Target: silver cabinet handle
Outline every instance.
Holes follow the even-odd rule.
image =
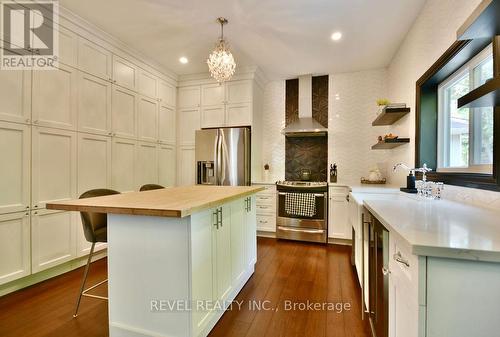
[[[219,226],[218,214],[218,210],[217,210],[213,212],[213,214],[215,217],[215,223],[213,224],[218,230]]]
[[[278,229],[285,231],[292,232],[296,232],[314,234],[321,234],[325,232],[324,230],[312,230],[298,229],[288,228],[280,226],[278,226]]]
[[[397,262],[402,264],[406,266],[406,267],[410,267],[408,260],[404,259],[401,254],[402,253],[398,251],[397,253],[393,255],[393,259]]]
[[[349,202],[350,200],[350,196],[348,195],[346,195],[346,201]]]
[[[221,206],[218,210],[219,215],[218,218],[218,222],[220,227],[223,227],[222,212],[222,208]]]

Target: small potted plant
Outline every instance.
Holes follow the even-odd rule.
[[[267,182],[269,180],[270,172],[270,168],[269,164],[266,163],[264,166],[263,177],[264,182]]]
[[[391,102],[387,99],[383,99],[381,98],[376,101],[378,108],[379,106],[378,113],[379,115],[390,103]]]

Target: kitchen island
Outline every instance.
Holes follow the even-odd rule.
[[[110,336],[206,336],[214,326],[253,273],[256,260],[256,229],[255,194],[264,188],[241,186],[189,186],[84,199],[47,204],[48,209],[108,213],[108,262],[109,324]]]

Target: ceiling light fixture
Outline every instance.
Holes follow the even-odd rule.
[[[334,32],[333,34],[332,32],[331,39],[334,41],[339,41],[342,37],[342,33],[340,32]]]
[[[179,60],[179,62],[183,64],[187,64],[188,63],[188,59],[185,57],[180,57]]]
[[[228,45],[224,39],[224,25],[228,23],[227,19],[220,17],[216,20],[221,26],[221,35],[217,44],[213,52],[209,56],[207,60],[207,64],[211,75],[219,84],[224,82],[230,79],[233,75],[235,71],[236,66],[234,58],[229,49]]]

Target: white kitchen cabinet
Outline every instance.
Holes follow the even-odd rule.
[[[263,185],[266,189],[256,194],[254,207],[251,209],[255,209],[256,213],[256,229],[262,232],[276,232],[276,186],[273,184],[269,184],[267,185]]]
[[[71,260],[77,256],[76,247],[76,212],[71,212],[57,211],[42,209],[31,212],[31,235],[32,265],[32,272],[35,273],[58,265]]]
[[[77,118],[77,87],[78,75],[75,69],[61,64],[58,68],[49,71],[45,70],[39,70],[33,71],[32,98],[32,114],[33,124],[49,127],[76,130]]]
[[[25,276],[31,275],[31,268],[30,217],[28,211],[15,213],[0,215],[0,256],[3,256],[0,260],[0,285],[7,283]]]
[[[158,84],[159,80],[156,76],[142,69],[138,69],[138,92],[141,94],[146,96],[150,98],[158,98]]]
[[[214,213],[216,209],[210,209],[193,215],[191,223],[191,271],[192,275],[191,280],[191,293],[193,299],[203,301],[212,301],[217,300],[215,285],[215,270],[213,261],[215,261],[215,248],[212,242],[217,230],[215,225],[216,219]],[[193,328],[193,336],[198,336],[202,331],[206,329],[211,320],[212,316],[214,315],[213,310],[193,310],[192,326]]]
[[[105,80],[111,81],[112,67],[112,56],[111,52],[95,43],[81,37],[80,36],[78,46],[78,68],[83,71],[92,74]]]
[[[172,107],[175,107],[176,103],[176,88],[172,85],[164,81],[160,80],[158,83],[158,96],[163,106],[164,105]]]
[[[231,257],[231,264],[232,280],[237,283],[241,281],[247,266],[246,261],[246,239],[247,231],[246,214],[248,211],[248,198],[238,199],[230,204],[230,221],[231,225],[230,229],[231,243],[230,247]]]
[[[201,101],[201,90],[200,86],[190,86],[186,87],[182,87],[178,89],[178,108],[196,108],[200,107]]]
[[[211,128],[225,126],[225,105],[218,105],[216,106],[202,106],[201,111],[201,128]]]
[[[6,71],[0,71],[0,120],[21,123],[31,123],[31,71],[27,70]]]
[[[135,177],[136,185],[136,190],[138,190],[142,185],[147,184],[158,184],[158,157],[157,144],[146,142],[138,142],[137,149],[136,166],[136,179]]]
[[[185,186],[194,185],[196,182],[195,175],[196,177],[195,162],[195,146],[179,146],[178,175],[178,179],[177,181],[179,186]]]
[[[59,63],[61,63],[73,67],[78,67],[78,36],[73,32],[59,25],[58,33],[59,35]]]
[[[138,135],[139,140],[153,142],[157,142],[158,138],[158,102],[156,99],[148,98],[144,96],[140,96],[138,99],[137,117]]]
[[[113,83],[128,89],[132,90],[136,90],[138,86],[138,68],[136,65],[129,61],[114,54],[113,55],[112,59],[113,63]]]
[[[195,131],[200,129],[200,108],[186,108],[184,109],[178,109],[178,120],[179,130],[178,134],[179,138],[179,145],[195,145]]]
[[[231,104],[248,103],[252,102],[253,98],[253,86],[251,81],[230,81],[225,83],[225,99],[226,103]]]
[[[176,186],[176,147],[172,145],[158,144],[158,183],[163,186]]]
[[[328,228],[329,238],[349,240],[352,238],[352,228],[349,222],[349,206],[347,198],[349,193],[348,188],[330,188],[329,193],[329,211]]]
[[[220,222],[218,228],[214,233],[214,240],[216,276],[216,291],[217,299],[226,300],[232,288],[233,282],[231,267],[231,208],[229,204],[225,204],[219,207],[220,211],[219,214]],[[234,221],[242,221],[242,218],[233,218]]]
[[[201,106],[206,106],[223,105],[225,102],[225,84],[208,84],[201,86]]]
[[[80,133],[78,136],[78,193],[80,195],[86,191],[99,188],[109,188],[111,185],[111,151],[112,147],[111,142],[111,138],[112,137]]]
[[[0,152],[2,155],[2,163],[0,166],[0,184],[1,188],[0,199],[0,214],[24,211],[29,208],[30,202],[31,136],[31,129],[28,125],[4,122],[0,122]]]
[[[109,81],[103,80],[98,77],[86,73],[80,72],[78,93],[78,131],[100,134],[110,134],[111,130],[112,86]]]
[[[136,167],[136,140],[114,137],[112,138],[112,179],[111,183],[112,189],[122,192],[129,192],[135,190],[135,183],[134,183]]]
[[[47,202],[72,199],[76,198],[77,186],[77,139],[76,132],[38,127],[34,127],[32,131],[32,208],[44,208]]]
[[[176,119],[175,108],[165,104],[163,104],[163,101],[160,101],[158,116],[158,138],[161,143],[174,144],[176,143]]]
[[[233,127],[244,126],[252,125],[252,103],[236,103],[234,104],[226,104],[225,115],[225,126],[229,127]]]
[[[136,138],[137,132],[137,94],[130,90],[117,86],[113,86],[112,107],[112,131],[115,136],[131,138]]]

